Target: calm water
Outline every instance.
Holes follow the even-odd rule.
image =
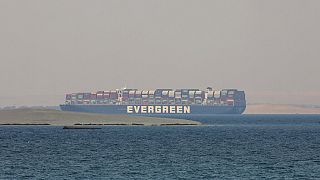
[[[320,115],[314,115],[275,115],[246,115],[239,116],[193,117],[190,119],[198,119],[207,124],[207,126],[155,127],[144,127],[140,126],[132,127],[105,127],[95,130],[64,130],[60,127],[12,126],[0,126],[0,179],[134,179],[260,179],[264,178],[281,179],[320,179]]]

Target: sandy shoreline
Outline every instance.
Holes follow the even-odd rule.
[[[88,113],[68,112],[55,110],[39,109],[16,109],[12,110],[0,110],[0,125],[46,125],[61,126],[84,125],[102,125],[106,126],[123,125],[134,125],[132,126],[141,125],[150,126],[173,125],[201,125],[201,123],[194,121],[179,119],[166,118],[150,117],[144,117],[121,115],[112,115],[96,114]]]
[[[246,109],[244,113],[245,114],[320,114],[320,108],[313,107],[309,107],[294,105],[290,105],[272,104],[249,104]]]

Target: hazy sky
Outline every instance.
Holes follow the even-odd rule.
[[[27,0],[0,0],[0,106],[9,105],[56,105],[64,101],[64,93],[113,89],[125,86],[137,88],[203,88],[210,86],[217,88],[236,88],[246,90],[248,103],[316,104],[320,104],[320,0],[267,0],[263,1],[251,0],[131,0]]]

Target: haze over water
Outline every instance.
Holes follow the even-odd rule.
[[[142,89],[169,88],[205,88],[210,85],[216,88],[238,88],[246,91],[249,103],[313,104],[319,105],[320,100],[319,69],[319,60],[320,2],[315,0],[284,0],[254,1],[250,0],[232,1],[204,0],[200,1],[180,0],[163,0],[159,1],[139,0],[133,1],[129,0],[87,1],[80,0],[60,1],[39,1],[35,0],[23,1],[1,0],[0,5],[0,79],[1,83],[0,106],[13,105],[56,105],[64,102],[64,93],[116,89],[124,86]]]

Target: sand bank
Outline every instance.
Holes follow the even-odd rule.
[[[149,126],[153,125],[157,126],[164,125],[200,125],[201,123],[199,122],[187,120],[167,118],[149,117],[143,117],[123,115],[109,115],[88,113],[68,112],[55,110],[39,109],[17,109],[13,110],[0,110],[0,125],[44,125],[65,126],[69,126],[77,124],[86,125],[145,125]]]

